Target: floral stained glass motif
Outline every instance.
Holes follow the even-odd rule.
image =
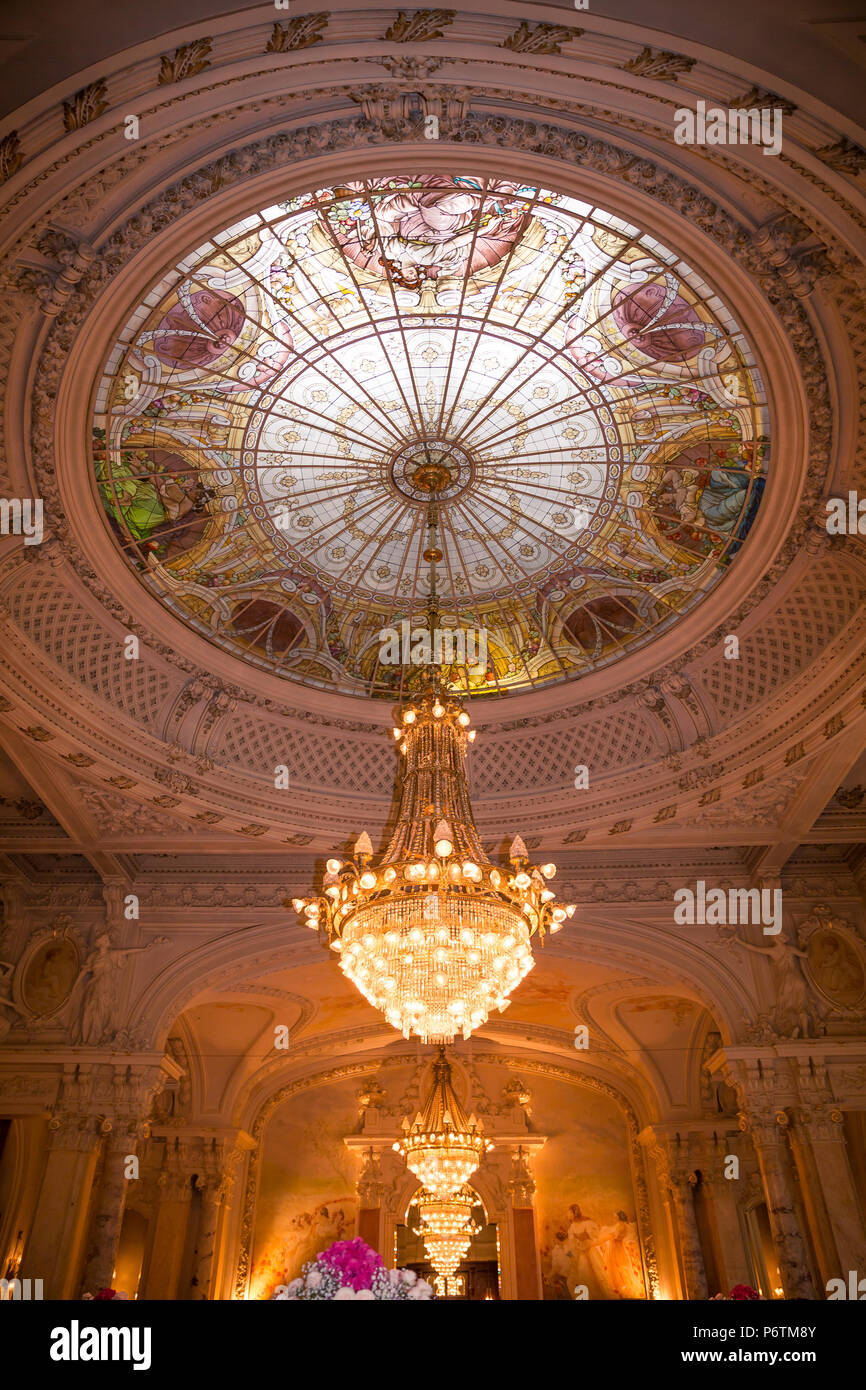
[[[446,672],[453,690],[492,695],[579,677],[641,646],[689,611],[720,581],[756,520],[768,465],[767,413],[760,372],[745,336],[715,292],[671,251],[607,211],[535,186],[468,175],[399,174],[298,195],[223,230],[168,272],[131,316],[108,360],[98,391],[94,429],[94,482],[116,540],[145,583],[179,619],[224,650],[289,680],[352,693],[394,697],[419,679],[418,667],[383,662],[381,631],[422,624],[429,596],[426,523],[430,496],[419,483],[421,465],[439,470],[438,599],[442,626],[486,631],[485,659]]]

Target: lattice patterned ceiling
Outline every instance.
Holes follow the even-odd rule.
[[[698,274],[649,236],[603,210],[534,186],[462,176],[398,175],[299,196],[250,216],[216,235],[163,277],[131,316],[107,363],[96,399],[94,473],[109,525],[143,580],[178,617],[223,648],[281,676],[326,688],[394,697],[420,675],[419,667],[382,661],[382,628],[421,624],[431,591],[424,468],[438,470],[439,610],[443,627],[485,629],[488,659],[449,667],[451,684],[478,694],[533,687],[583,674],[641,645],[695,605],[722,577],[756,517],[767,464],[767,416],[761,380],[749,344],[728,310]]]

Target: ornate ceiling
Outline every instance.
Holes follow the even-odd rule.
[[[601,208],[542,187],[467,173],[397,173],[294,196],[218,231],[153,286],[114,346],[95,401],[94,458],[99,493],[120,545],[152,591],[187,624],[223,648],[284,677],[359,693],[398,694],[413,680],[412,666],[382,660],[382,629],[423,621],[432,581],[424,557],[429,490],[416,470],[432,463],[447,471],[437,493],[442,549],[438,601],[445,626],[484,628],[488,659],[450,668],[453,686],[478,694],[531,687],[588,673],[664,630],[719,582],[755,521],[766,478],[769,427],[761,378],[744,334],[706,280],[655,239]]]
[[[720,1103],[699,1063],[717,1045],[766,1039],[773,984],[712,926],[677,928],[672,892],[702,877],[726,888],[781,882],[793,934],[832,915],[840,930],[861,931],[866,880],[865,554],[861,536],[827,536],[824,499],[866,487],[864,204],[866,137],[855,121],[852,51],[782,3],[738,26],[727,8],[685,5],[672,33],[669,4],[646,0],[587,11],[485,0],[459,11],[377,11],[348,0],[327,13],[240,11],[201,19],[186,0],[156,1],[79,27],[101,50],[49,43],[44,90],[0,127],[0,375],[5,391],[1,494],[45,499],[44,544],[0,537],[0,814],[4,961],[68,934],[82,955],[99,932],[154,948],[134,957],[120,997],[116,1048],[179,1048],[198,1112],[214,1126],[250,1126],[284,1089],[351,1075],[361,1083],[404,1049],[282,904],[314,881],[323,857],[367,829],[379,844],[390,820],[397,759],[389,730],[400,687],[376,663],[375,627],[425,608],[418,464],[450,469],[440,508],[442,621],[488,625],[490,670],[453,673],[472,694],[471,792],[482,844],[494,858],[515,828],[530,825],[529,850],[558,864],[557,888],[580,907],[483,1042],[527,1077],[549,1073],[618,1095],[642,1125],[695,1118],[716,1133]],[[672,113],[697,101],[783,103],[784,153],[675,145]],[[32,1051],[64,1041],[52,1028],[26,1036]],[[285,1057],[269,1044],[278,1023],[293,1031]],[[50,1105],[52,1079],[39,1073],[32,1093]],[[590,1053],[574,1051],[579,1024],[594,1034]],[[21,70],[41,79],[38,46]]]

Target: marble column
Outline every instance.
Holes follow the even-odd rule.
[[[104,1121],[105,1142],[102,1177],[92,1214],[88,1250],[83,1280],[84,1290],[95,1293],[99,1288],[112,1287],[118,1245],[126,1202],[128,1160],[136,1155],[139,1136],[138,1125],[123,1122]]]
[[[381,1156],[372,1146],[363,1154],[363,1166],[358,1182],[359,1209],[358,1216],[358,1236],[380,1255],[385,1256],[383,1234],[383,1211],[384,1177],[381,1165]],[[386,1264],[392,1263],[386,1259]]]
[[[91,1115],[79,1112],[60,1112],[50,1119],[47,1158],[32,1226],[26,1240],[20,1273],[21,1278],[43,1279],[44,1299],[63,1300],[72,1298],[77,1291],[87,1219],[100,1141],[98,1123]]]
[[[191,1298],[200,1300],[209,1298],[213,1271],[214,1254],[222,1204],[219,1179],[211,1175],[206,1178],[197,1178],[196,1187],[201,1193],[201,1201],[198,1232],[194,1254],[193,1270],[191,1280]]]
[[[685,1290],[688,1300],[707,1299],[708,1293],[703,1254],[694,1206],[693,1185],[695,1180],[694,1174],[681,1171],[671,1171],[669,1178],[671,1197],[679,1244]]]
[[[817,1162],[810,1139],[808,1126],[795,1118],[788,1131],[791,1150],[800,1180],[800,1190],[817,1262],[821,1281],[825,1283],[838,1272],[840,1261],[826,1204]]]
[[[821,1273],[825,1280],[841,1276],[846,1282],[850,1271],[857,1271],[860,1278],[866,1273],[866,1231],[848,1160],[842,1112],[831,1105],[797,1111],[794,1127],[795,1155],[813,1174],[817,1225],[825,1227],[815,1232],[815,1244],[825,1253],[821,1262]]]
[[[192,1175],[190,1171],[170,1166],[162,1170],[157,1179],[157,1200],[154,1228],[144,1285],[143,1298],[169,1300],[177,1297],[188,1226],[192,1189]]]
[[[814,1299],[815,1292],[809,1269],[806,1249],[796,1218],[790,1175],[788,1170],[784,1127],[787,1123],[787,1116],[783,1116],[784,1124],[775,1116],[753,1111],[745,1116],[757,1159],[785,1298]]]
[[[536,1185],[529,1164],[529,1158],[523,1146],[519,1145],[512,1153],[512,1170],[508,1188],[511,1198],[511,1220],[515,1263],[514,1267],[515,1299],[523,1301],[542,1299],[542,1280],[537,1236],[534,1197]]]
[[[721,1171],[709,1167],[702,1170],[703,1180],[708,1189],[718,1235],[718,1245],[717,1254],[722,1267],[723,1291],[727,1292],[737,1284],[751,1285],[753,1279],[744,1245],[738,1205],[739,1179],[726,1179]]]
[[[201,1202],[190,1286],[190,1298],[195,1299],[208,1299],[212,1296],[218,1263],[219,1245],[234,1186],[237,1165],[246,1146],[242,1144],[234,1149],[230,1145],[208,1146],[205,1161],[196,1180],[196,1189],[201,1192]]]

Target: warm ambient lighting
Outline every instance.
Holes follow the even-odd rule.
[[[534,965],[530,938],[557,932],[575,908],[557,905],[545,882],[555,874],[555,864],[531,865],[523,839],[515,837],[509,856],[511,869],[496,869],[482,847],[473,819],[465,772],[465,748],[475,732],[468,729],[469,716],[457,700],[432,689],[402,713],[400,749],[405,758],[401,805],[394,834],[378,868],[372,864],[372,844],[366,832],[357,839],[353,861],[329,860],[321,899],[292,901],[312,929],[324,928],[346,976],[395,1028],[428,1042],[451,1042],[459,1032],[465,1038],[485,1023],[492,1011],[507,1009],[510,994]]]
[[[410,1170],[420,1181],[431,1197],[441,1199],[451,1195],[464,1185],[477,1168],[482,1157],[493,1145],[484,1137],[480,1123],[474,1115],[467,1116],[453,1088],[450,1065],[445,1056],[444,1047],[440,1046],[439,1053],[433,1065],[433,1085],[422,1112],[410,1123],[408,1118],[403,1121],[404,1137],[393,1146],[405,1159]]]

